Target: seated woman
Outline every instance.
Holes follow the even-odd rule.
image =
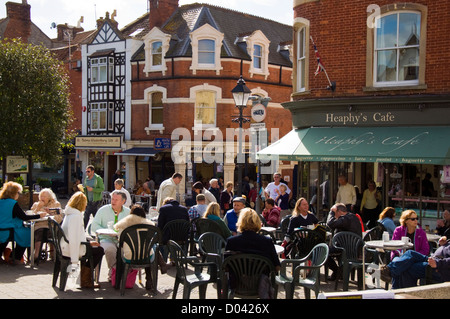
[[[266,222],[268,226],[277,228],[280,222],[280,216],[281,212],[279,207],[275,206],[275,202],[272,198],[268,198],[265,203],[265,208],[262,213],[262,215],[266,221]]]
[[[54,220],[61,224],[63,217],[61,213],[61,204],[57,201],[56,196],[53,191],[49,188],[45,188],[40,191],[39,196],[39,200],[32,205],[31,210],[36,214],[41,212],[45,212],[50,215],[53,216]],[[43,241],[48,241],[48,223],[45,221],[40,221],[35,224],[35,231],[34,235],[35,241],[35,260],[37,260],[42,240]],[[57,208],[60,210],[51,210]]]
[[[271,260],[276,270],[279,271],[280,267],[280,261],[276,252],[275,247],[271,239],[257,233],[261,228],[261,221],[257,213],[253,209],[245,208],[240,211],[239,218],[237,223],[239,235],[228,237],[225,249],[227,251],[232,251],[244,253],[255,254],[263,256]]]
[[[400,240],[404,237],[409,237],[414,246],[412,249],[428,257],[430,251],[430,247],[427,239],[426,232],[420,227],[418,227],[418,217],[414,210],[407,210],[402,213],[399,221],[401,225],[396,228],[393,233],[392,240]],[[391,259],[399,255],[399,251],[391,251]]]
[[[232,234],[228,227],[225,223],[220,217],[220,212],[221,208],[219,204],[215,202],[213,202],[208,205],[205,213],[203,217],[211,220],[217,223],[219,226],[221,230],[221,234],[224,239],[226,239],[232,236]]]
[[[382,224],[385,228],[388,232],[391,239],[395,230],[396,226],[393,219],[394,219],[396,212],[394,208],[392,207],[387,207],[380,213],[378,222]]]
[[[287,231],[287,235],[291,235],[296,228],[312,226],[315,227],[319,222],[316,216],[309,211],[309,205],[308,201],[304,198],[300,198],[296,203],[294,210],[293,210],[291,219]]]
[[[119,232],[119,239],[122,231],[128,227],[139,224],[146,224],[150,225],[155,226],[154,222],[147,219],[145,209],[140,205],[135,204],[132,207],[129,215],[125,217],[114,225],[114,229]],[[157,262],[160,267],[161,274],[165,274],[170,266],[171,265],[166,263],[162,257],[161,252],[157,257]],[[150,268],[146,269],[146,289],[152,289],[151,284],[150,276],[151,276]],[[127,244],[124,248],[124,257],[130,260],[131,256],[131,251]]]
[[[61,241],[61,246],[62,254],[67,257],[70,257],[72,269],[76,269],[78,266],[79,258],[86,254],[86,246],[80,243],[87,241],[84,226],[84,214],[87,204],[87,199],[83,192],[75,192],[69,200],[65,209],[65,217],[61,226],[68,241],[68,243],[64,240]],[[88,261],[82,263],[81,276],[82,288],[85,282],[89,283],[85,287],[98,287],[100,286],[90,282],[90,276],[91,272]],[[92,249],[92,255],[94,267],[98,265],[104,255],[104,251],[98,242],[90,242]]]
[[[22,185],[15,182],[6,182],[0,192],[0,228],[14,228],[14,239],[16,243],[14,259],[19,262],[22,258],[26,248],[30,246],[30,240],[31,238],[30,229],[23,226],[23,221],[38,219],[46,216],[47,212],[42,212],[38,214],[28,215],[21,209],[17,201],[22,190]],[[0,256],[4,253],[8,243],[9,232],[5,231],[0,231]]]

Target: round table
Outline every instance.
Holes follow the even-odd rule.
[[[387,241],[379,240],[372,240],[374,241],[370,241],[364,242],[362,261],[363,263],[363,271],[365,274],[365,252],[367,248],[375,249],[383,251],[389,251],[402,250],[409,249],[413,248],[414,245],[410,242],[406,243],[400,240],[391,240]],[[364,280],[363,289],[364,291],[365,289],[365,282]]]

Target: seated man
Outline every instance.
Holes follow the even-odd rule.
[[[245,198],[241,197],[237,197],[233,199],[233,209],[228,210],[225,215],[223,219],[223,220],[228,227],[234,237],[237,233],[237,226],[236,226],[239,216],[240,211],[245,208],[246,202]]]
[[[196,202],[197,204],[191,207],[188,211],[189,216],[190,220],[192,220],[199,217],[203,217],[204,214],[206,210],[207,206],[206,202],[206,198],[204,194],[198,194],[196,197]]]
[[[97,212],[92,222],[91,230],[94,232],[99,229],[108,229],[108,222],[112,222],[114,224],[130,214],[130,209],[124,206],[127,199],[126,194],[118,190],[114,190],[111,194],[111,204],[103,205]],[[99,236],[100,245],[104,250],[105,255],[109,271],[108,277],[110,280],[111,270],[116,264],[116,259],[118,238],[109,236]]]
[[[163,230],[166,224],[173,220],[177,220],[180,219],[184,220],[189,221],[189,216],[187,208],[184,206],[180,205],[180,203],[173,198],[167,197],[162,203],[162,205],[159,211],[158,222],[157,224],[159,229]],[[168,234],[163,234],[163,244],[166,244],[169,239]]]
[[[388,282],[392,280],[392,289],[406,288],[416,286],[417,280],[426,277],[426,271],[428,266],[431,267],[431,271],[432,279],[437,282],[441,282],[450,281],[450,244],[446,236],[440,238],[439,243],[440,246],[433,255],[429,257],[417,252],[413,250],[406,251],[402,256],[396,257],[386,266],[381,267],[381,280]]]

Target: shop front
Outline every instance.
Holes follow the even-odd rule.
[[[361,194],[367,187],[367,181],[374,180],[383,195],[383,206],[394,206],[399,212],[406,209],[415,209],[421,218],[438,218],[450,205],[450,129],[448,122],[450,110],[447,106],[450,102],[448,97],[425,96],[394,96],[389,98],[381,97],[342,99],[307,100],[290,102],[282,105],[292,111],[294,128],[291,132],[258,153],[259,159],[271,159],[299,161],[298,180],[299,180],[298,197],[312,198],[316,193],[316,207],[325,211],[333,204],[337,189],[337,176],[346,175],[350,183],[358,187]]]
[[[116,152],[120,152],[122,148],[122,136],[77,136],[75,139],[75,148],[76,152],[75,161],[75,173],[77,178],[81,180],[84,175],[84,170],[87,165],[94,165],[96,173],[100,175],[103,178],[105,186],[105,191],[109,191],[113,190],[113,184],[112,177],[117,170],[121,170],[124,177],[125,177],[125,168],[120,157],[115,155]]]

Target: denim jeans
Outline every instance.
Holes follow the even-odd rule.
[[[426,256],[413,250],[407,250],[402,256],[396,257],[387,265],[390,270],[392,281],[392,288],[395,289],[403,288],[412,287],[417,285],[417,280],[421,278],[425,278],[426,273],[426,269],[428,265],[428,256]]]

